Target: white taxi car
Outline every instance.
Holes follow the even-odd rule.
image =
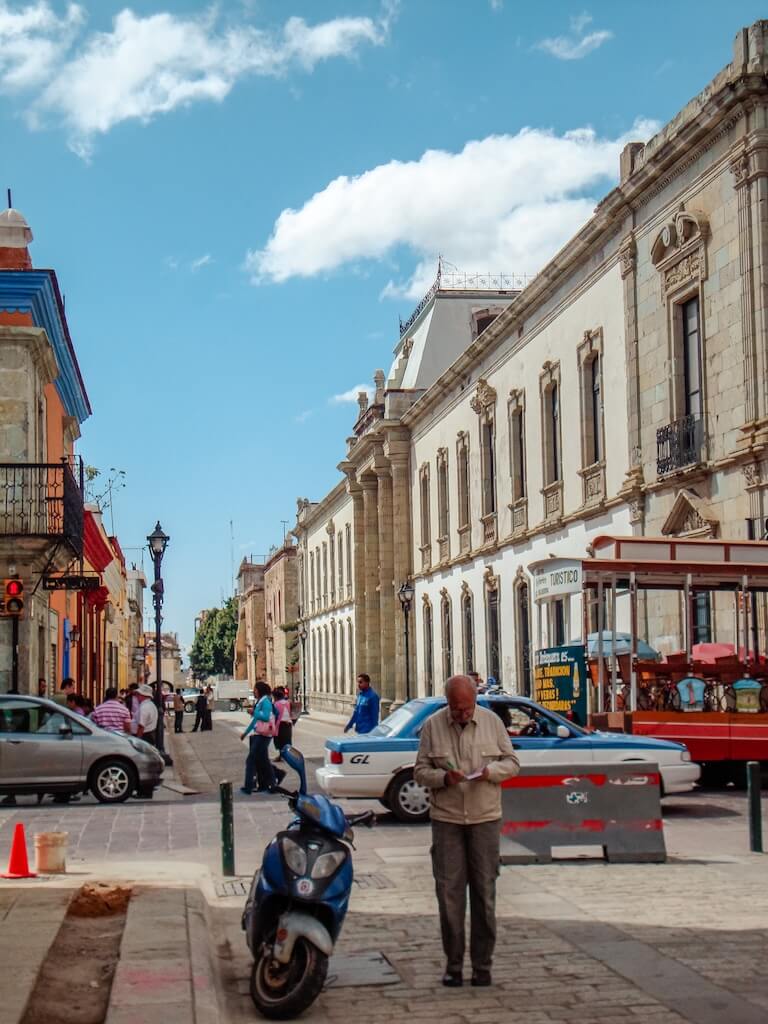
[[[376,798],[402,821],[412,823],[428,820],[428,792],[414,781],[413,772],[421,728],[426,719],[446,703],[442,696],[411,700],[399,708],[367,735],[329,738],[325,745],[325,764],[316,771],[318,784],[324,793],[333,798]],[[481,695],[477,702],[501,717],[522,764],[579,766],[597,762],[651,761],[659,764],[663,796],[690,790],[699,778],[700,770],[683,744],[649,737],[607,732],[589,732],[529,699],[511,695]]]

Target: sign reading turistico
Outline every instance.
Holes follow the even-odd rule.
[[[575,593],[580,593],[582,589],[582,566],[580,561],[574,561],[554,560],[552,564],[538,567],[535,572],[534,579],[534,596],[536,601],[547,599],[552,599]]]

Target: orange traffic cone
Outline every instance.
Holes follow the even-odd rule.
[[[36,874],[29,870],[25,833],[23,823],[16,823],[14,831],[7,872],[1,874],[0,877],[17,879],[36,877]]]

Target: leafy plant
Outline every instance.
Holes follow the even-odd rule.
[[[232,675],[234,662],[234,653],[238,622],[238,604],[236,598],[228,598],[223,607],[210,610],[203,620],[195,636],[190,652],[189,661],[194,677],[200,679],[213,675]]]

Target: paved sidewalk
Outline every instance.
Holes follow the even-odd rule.
[[[377,885],[356,887],[338,951],[346,955],[382,950],[401,974],[401,984],[366,988],[327,988],[304,1020],[313,1024],[359,1019],[375,1024],[405,1019],[411,1024],[682,1024],[763,1024],[768,1016],[768,936],[762,894],[768,861],[746,857],[740,863],[616,866],[585,864],[504,868],[499,883],[499,936],[492,989],[445,990],[439,983],[443,962],[427,848],[379,849]],[[239,924],[240,900],[220,900],[215,916],[221,961],[225,1019],[231,1024],[254,1020],[247,985],[250,961]],[[366,856],[357,871],[369,870],[375,862]]]

